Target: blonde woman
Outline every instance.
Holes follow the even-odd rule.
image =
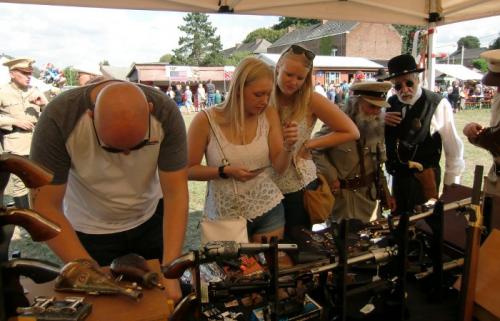
[[[271,104],[277,108],[282,126],[286,128],[293,124],[298,126],[298,138],[292,152],[295,165],[290,166],[284,173],[275,175],[275,180],[284,195],[283,203],[286,217],[286,234],[293,226],[307,227],[311,225],[303,204],[303,188],[313,188],[316,181],[316,168],[312,160],[311,150],[335,146],[359,138],[359,131],[353,122],[333,103],[326,98],[314,91],[312,79],[313,61],[316,54],[301,46],[293,45],[282,53],[276,65],[275,72],[275,84],[271,100]],[[331,128],[332,132],[323,136],[311,138],[311,133],[318,119]]]
[[[282,238],[285,223],[283,207],[281,203],[283,196],[278,187],[272,179],[273,170],[279,173],[285,172],[290,163],[292,149],[297,139],[297,127],[293,125],[282,131],[278,115],[275,108],[269,108],[269,102],[273,86],[273,71],[271,67],[259,59],[251,57],[242,60],[235,71],[227,98],[222,104],[207,109],[206,113],[199,113],[194,117],[188,132],[189,179],[193,180],[208,181],[208,191],[205,203],[205,215],[210,219],[232,218],[242,216],[248,220],[247,228],[250,241],[261,242],[261,236]],[[207,165],[200,164],[205,154]]]

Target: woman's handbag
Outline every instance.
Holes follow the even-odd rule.
[[[424,197],[424,201],[428,201],[430,199],[438,199],[438,192],[436,182],[435,173],[433,168],[427,168],[422,171],[414,174],[415,178],[419,181],[422,189],[422,193]]]
[[[315,189],[308,188],[305,184],[303,177],[296,165],[296,160],[294,159],[291,164],[295,169],[298,176],[302,182],[303,186],[303,198],[304,208],[309,216],[311,224],[317,224],[325,222],[330,216],[334,206],[335,198],[327,181],[324,175],[317,173],[317,185]]]
[[[205,214],[200,222],[201,236],[201,243],[203,244],[214,241],[234,241],[240,243],[248,243],[247,221],[244,217],[230,218],[219,218],[212,220],[208,219]],[[207,111],[203,110],[207,117],[211,129],[213,133],[223,157],[222,162],[224,166],[229,164],[223,150],[216,133],[214,130],[210,117]],[[235,190],[235,194],[238,196],[235,183],[233,178],[233,183]]]
[[[247,223],[246,219],[242,217],[236,218],[230,218],[210,220],[206,218],[202,219],[200,223],[201,233],[201,243],[204,244],[214,241],[234,241],[240,243],[248,243]]]
[[[304,188],[304,207],[308,213],[310,218],[311,224],[316,224],[325,222],[330,216],[332,212],[335,200],[334,196],[328,183],[326,179],[322,174],[318,173],[317,176],[318,186],[314,189]]]

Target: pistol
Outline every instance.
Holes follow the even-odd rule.
[[[191,267],[195,266],[195,255],[193,252],[189,252],[172,261],[168,266],[162,266],[161,270],[165,278],[170,279],[176,279],[182,276],[185,270]]]
[[[2,268],[6,270],[12,271],[16,274],[26,276],[33,280],[37,284],[41,283],[45,283],[53,280],[59,275],[60,271],[60,267],[50,262],[34,259],[29,259],[13,259],[9,261],[2,264]]]
[[[26,229],[29,233],[34,241],[45,241],[51,239],[60,233],[61,229],[58,225],[42,216],[36,212],[30,209],[22,209],[12,208],[8,209],[4,207],[0,209],[0,226],[11,224],[20,226]]]
[[[17,176],[21,179],[28,188],[36,188],[51,183],[53,176],[51,172],[40,165],[26,158],[21,156],[8,153],[4,153],[0,155],[0,171],[3,171],[15,174]]]
[[[200,300],[195,293],[190,293],[179,302],[169,317],[169,321],[177,321],[192,320],[188,316],[189,312],[190,313],[194,314],[194,320],[200,320],[199,316],[197,316],[199,310],[195,307],[200,304]]]

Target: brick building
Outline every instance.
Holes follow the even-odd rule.
[[[338,21],[323,21],[323,23],[298,29],[292,30],[268,47],[267,53],[280,53],[291,44],[301,44],[313,51],[318,55],[358,57],[363,57],[371,60],[386,61],[395,56],[401,54],[402,44],[402,38],[394,27],[389,24],[381,24],[360,22]]]

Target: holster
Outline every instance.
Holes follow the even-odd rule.
[[[438,199],[438,194],[435,175],[435,172],[433,168],[426,168],[420,172],[414,173],[415,178],[419,181],[425,201],[427,201],[432,198]]]

